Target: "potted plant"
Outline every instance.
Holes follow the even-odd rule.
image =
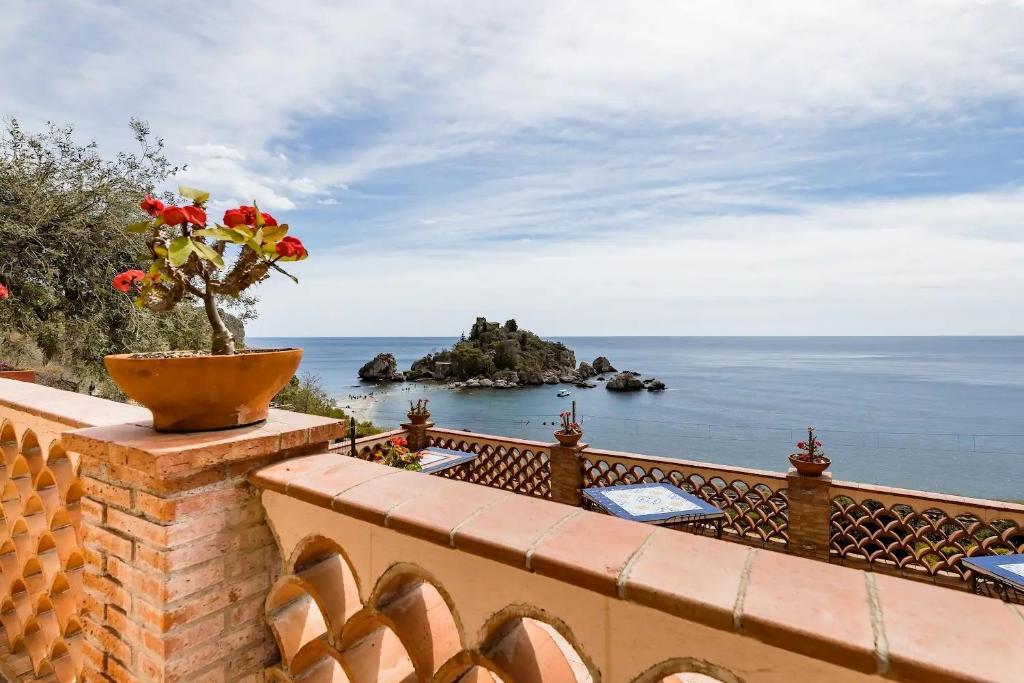
[[[578,423],[575,422],[571,412],[568,411],[560,413],[561,425],[559,429],[553,433],[560,445],[568,447],[576,446],[582,436],[582,431]]]
[[[375,454],[375,461],[388,466],[413,471],[421,471],[422,467],[420,464],[421,454],[409,451],[407,440],[403,437],[392,437],[382,449]]]
[[[789,455],[789,460],[799,474],[806,476],[817,477],[829,467],[831,460],[820,451],[822,444],[815,436],[813,427],[808,427],[808,437],[806,441],[800,441],[796,445],[801,451]]]
[[[208,226],[205,206],[210,193],[182,186],[178,192],[191,203],[175,207],[148,196],[139,205],[150,218],[127,226],[128,231],[147,234],[148,270],[125,270],[112,279],[114,288],[126,294],[135,289],[134,304],[156,312],[168,311],[181,302],[201,302],[212,329],[212,353],[181,351],[108,355],[104,362],[113,379],[127,395],[151,410],[156,430],[176,432],[219,429],[256,423],[267,417],[270,399],[292,378],[302,357],[301,349],[238,349],[218,309],[217,300],[239,297],[247,288],[267,278],[272,269],[296,280],[278,264],[307,258],[307,251],[299,240],[287,234],[289,228],[255,206],[242,206],[225,212],[222,223]]]
[[[430,416],[430,412],[426,407],[430,400],[421,398],[414,402],[410,401],[410,409],[406,416],[413,425],[421,425],[426,423]]]

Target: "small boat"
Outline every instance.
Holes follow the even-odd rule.
[[[571,391],[564,389],[557,393],[558,398],[559,397],[567,397],[571,395]]]

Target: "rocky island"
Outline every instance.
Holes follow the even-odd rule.
[[[455,388],[510,388],[532,385],[567,383],[586,388],[597,387],[590,379],[617,372],[607,357],[599,356],[592,363],[582,362],[577,365],[574,351],[560,342],[544,340],[531,331],[520,329],[514,319],[501,324],[478,317],[472,326],[468,336],[464,335],[451,349],[429,354],[413,362],[409,371],[399,372],[395,357],[389,353],[380,353],[359,370],[360,380],[380,382],[403,381],[442,381]],[[627,371],[617,374],[604,384],[609,391],[660,391],[667,387],[658,379],[641,380],[639,373]]]

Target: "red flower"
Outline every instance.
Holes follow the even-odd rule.
[[[807,447],[805,442],[801,441],[796,444],[797,448],[804,449],[808,448]]]
[[[225,212],[223,219],[224,225],[228,227],[236,227],[246,223],[246,214],[240,209],[230,209]]]
[[[278,254],[283,257],[300,257],[306,255],[307,251],[299,239],[291,236],[286,236],[277,243],[275,249]]]
[[[188,217],[185,211],[182,207],[172,206],[168,206],[162,211],[161,215],[166,225],[175,226],[183,223],[187,221]]]
[[[205,211],[200,206],[185,206],[181,209],[188,221],[193,224],[200,226],[205,226],[207,220]]]
[[[112,284],[113,288],[121,292],[128,292],[134,283],[145,279],[145,274],[142,270],[132,269],[119,274],[113,278]]]
[[[278,224],[275,218],[271,215],[267,213],[261,213],[265,226],[277,226]]]
[[[10,293],[8,288],[2,284],[0,284],[0,298],[5,300],[9,298]]]
[[[140,204],[140,208],[152,217],[156,217],[164,210],[165,206],[163,202],[148,195],[144,199]]]
[[[406,447],[408,442],[405,438],[401,437],[395,437],[390,440],[390,442],[393,446],[400,447]]]

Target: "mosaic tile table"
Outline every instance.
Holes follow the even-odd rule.
[[[431,447],[420,451],[421,456],[420,463],[423,473],[430,474],[437,474],[461,466],[467,466],[478,457],[478,453],[473,453],[435,447]]]
[[[721,509],[669,483],[646,483],[629,485],[586,488],[581,491],[589,506],[611,515],[624,519],[674,528],[698,525],[701,529],[710,524],[714,526],[716,536],[720,538],[725,514]]]
[[[999,598],[1006,601],[1024,605],[1024,554],[1014,554],[1012,555],[993,555],[964,558],[961,563],[972,571],[972,592]]]

